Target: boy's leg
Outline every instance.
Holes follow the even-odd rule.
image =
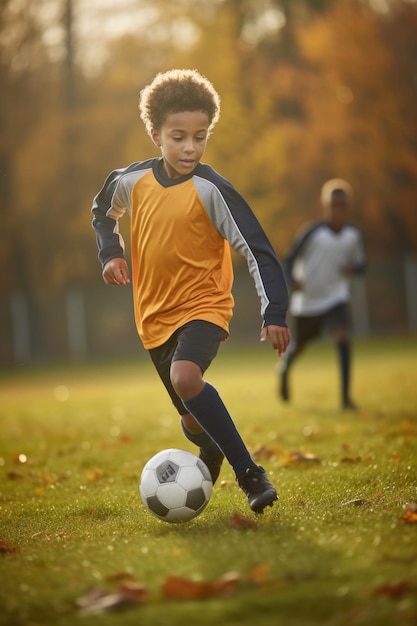
[[[203,380],[203,373],[217,352],[220,341],[218,333],[221,329],[206,322],[196,321],[185,326],[179,336],[177,346],[171,367],[171,380],[173,387],[188,411],[222,451],[234,469],[239,484],[247,495],[252,510],[260,512],[268,505],[272,504],[277,498],[276,490],[267,478],[265,471],[254,463],[231,417],[217,391],[213,386]]]
[[[190,381],[187,374],[187,382],[184,388],[188,391],[183,394],[182,379],[184,368],[194,364],[187,361],[175,361],[172,367],[173,384],[179,394],[184,396],[183,403],[190,413],[204,429],[215,441],[234,469],[238,483],[247,496],[252,510],[259,513],[267,506],[272,504],[278,497],[275,489],[268,479],[265,471],[254,463],[231,417],[217,391],[211,384],[203,381],[203,388],[193,397],[186,399],[190,386]]]
[[[199,456],[201,459],[207,466],[210,472],[213,484],[214,484],[219,476],[224,457],[223,453],[217,445],[205,431],[204,431],[190,414],[181,415],[181,426],[184,434],[187,439],[200,448],[200,452]]]
[[[200,448],[200,457],[207,465],[211,474],[213,483],[214,484],[219,475],[224,455],[212,439],[187,411],[182,401],[173,388],[170,377],[170,370],[171,362],[177,346],[179,330],[165,343],[159,347],[148,351],[160,377],[170,396],[173,403],[181,417],[181,426],[185,437],[195,445]]]
[[[340,372],[341,388],[341,405],[343,409],[357,410],[357,406],[350,398],[350,384],[351,362],[351,346],[349,330],[350,324],[350,320],[349,307],[348,303],[342,303],[330,311],[328,315],[328,320],[333,329],[337,348]]]
[[[294,317],[294,330],[293,337],[287,350],[282,359],[282,365],[280,371],[279,390],[279,394],[282,400],[286,402],[290,401],[289,380],[289,371],[295,360],[301,354],[308,342],[320,335],[322,323],[322,316],[310,317]]]

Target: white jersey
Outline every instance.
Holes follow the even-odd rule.
[[[300,236],[296,238],[285,262],[287,277],[290,283],[294,280],[300,281],[303,286],[301,290],[294,291],[291,297],[290,310],[293,316],[308,316],[321,315],[337,305],[348,301],[350,297],[349,286],[349,279],[342,271],[343,267],[349,264],[354,268],[354,272],[360,273],[365,269],[366,261],[361,235],[358,229],[350,225],[346,225],[338,232],[333,231],[326,222],[316,222],[305,229]]]

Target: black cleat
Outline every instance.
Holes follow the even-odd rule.
[[[342,406],[342,410],[353,411],[358,411],[359,409],[358,405],[351,400],[349,399],[347,399],[343,401]]]
[[[213,485],[214,485],[220,473],[221,468],[224,458],[224,456],[220,449],[218,449],[218,453],[209,455],[205,454],[201,448],[199,457],[205,464],[209,470],[212,480]]]
[[[256,513],[263,513],[264,508],[267,506],[272,506],[275,501],[279,499],[275,488],[268,479],[266,472],[261,466],[247,468],[246,472],[237,478],[237,482],[248,498],[249,504],[252,510]]]

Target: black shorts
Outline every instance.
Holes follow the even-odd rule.
[[[350,328],[350,310],[349,303],[345,302],[333,307],[321,315],[313,316],[298,316],[294,317],[294,323],[295,339],[298,346],[302,345],[309,341],[318,337],[324,332],[333,332],[340,328],[346,329]]]
[[[173,388],[170,377],[170,370],[172,362],[179,360],[185,360],[197,363],[203,374],[217,354],[221,342],[228,338],[228,333],[217,325],[206,321],[198,320],[193,320],[176,330],[167,342],[155,348],[149,350],[149,354],[160,377],[180,415],[188,413],[181,400]]]

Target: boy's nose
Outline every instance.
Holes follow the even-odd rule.
[[[185,142],[185,146],[184,148],[187,153],[190,153],[194,151],[194,145],[192,141],[192,140]]]

